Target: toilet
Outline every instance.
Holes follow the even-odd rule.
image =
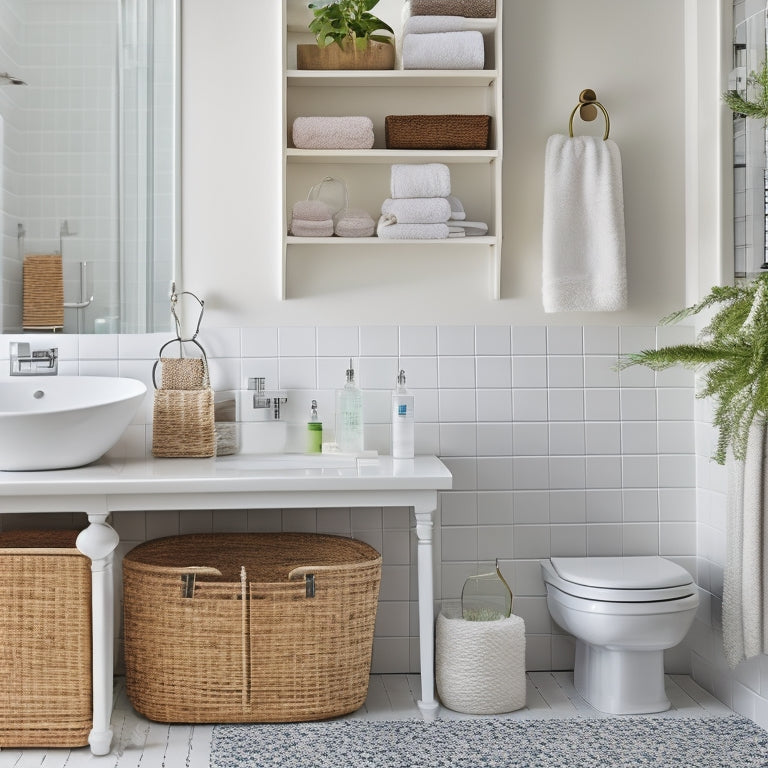
[[[633,714],[659,712],[671,707],[664,690],[663,651],[680,643],[691,626],[698,604],[697,587],[688,571],[667,559],[656,556],[631,557],[555,557],[541,562],[549,612],[556,623],[576,638],[574,684],[581,696],[597,710],[612,714]]]

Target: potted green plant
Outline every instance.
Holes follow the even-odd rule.
[[[697,397],[712,396],[715,400],[713,423],[719,434],[714,460],[723,465],[729,447],[737,459],[744,459],[750,427],[755,420],[768,418],[768,274],[761,274],[747,284],[734,286],[717,286],[698,304],[674,313],[663,319],[662,324],[676,322],[682,319],[719,306],[695,343],[678,345],[626,355],[619,362],[620,369],[639,364],[655,370],[662,370],[677,365],[700,370],[703,382]]]
[[[379,0],[314,0],[307,5],[315,17],[308,26],[317,41],[316,45],[297,45],[297,65],[299,69],[393,69],[395,56],[393,28],[370,12],[377,4]],[[379,34],[387,31],[391,34]]]

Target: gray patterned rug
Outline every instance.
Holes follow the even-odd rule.
[[[516,720],[487,718],[456,720],[360,721],[356,720],[270,725],[218,725],[214,728],[210,768],[651,768],[765,768],[768,764],[768,733],[746,718],[735,716],[712,718],[629,717]]]

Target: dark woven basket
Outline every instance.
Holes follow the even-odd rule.
[[[0,533],[0,673],[0,747],[77,747],[86,745],[92,725],[91,621],[91,561],[75,548],[76,531],[19,531]]]
[[[381,568],[381,555],[364,542],[336,536],[294,533],[190,534],[153,540],[136,547],[123,559],[126,686],[133,708],[151,720],[163,722],[282,722],[323,719],[354,711],[363,704],[367,695]]]
[[[489,142],[491,117],[487,115],[390,115],[385,117],[385,141],[387,149],[482,150],[488,148]]]

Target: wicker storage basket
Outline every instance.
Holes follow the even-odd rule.
[[[0,747],[75,747],[87,745],[92,723],[91,630],[91,581],[90,560],[75,548],[76,532],[65,531],[0,532]]]
[[[367,692],[381,568],[380,554],[363,542],[329,535],[291,533],[188,534],[149,541],[131,550],[123,560],[125,655],[127,693],[135,709],[149,719],[164,722],[284,722],[328,718],[353,711],[363,705]]]
[[[385,117],[385,143],[387,149],[425,149],[448,150],[487,149],[489,145],[490,125],[491,116],[485,115],[390,115]]]

